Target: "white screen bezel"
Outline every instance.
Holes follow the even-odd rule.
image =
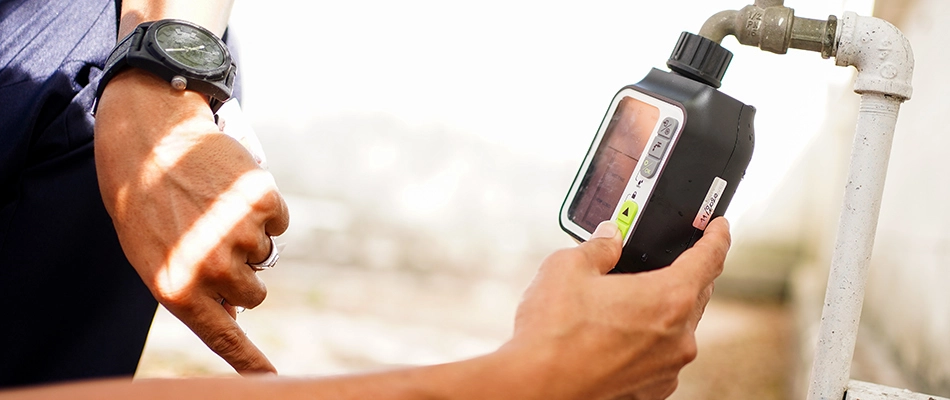
[[[621,90],[615,96],[599,128],[594,140],[572,185],[560,213],[561,226],[583,241],[588,241],[592,233],[576,224],[568,216],[568,211],[573,203],[580,185],[586,175],[594,156],[600,145],[610,121],[615,113],[620,102],[623,98],[628,97],[638,100],[655,107],[659,110],[659,116],[631,177],[628,181],[621,198],[616,206],[611,219],[615,221],[622,205],[634,196],[639,208],[623,241],[625,245],[632,235],[641,217],[648,207],[648,200],[652,194],[657,181],[662,174],[669,158],[675,148],[685,124],[685,114],[680,105],[644,93],[629,87]],[[640,170],[652,143],[656,140],[661,122],[666,118],[672,118],[678,121],[678,126],[674,130],[668,146],[653,177],[647,178],[640,176]],[[638,176],[644,181],[638,188]]]

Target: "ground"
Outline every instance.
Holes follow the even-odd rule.
[[[505,341],[510,333],[514,311],[526,281],[510,282],[466,278],[444,274],[314,265],[283,259],[277,269],[261,272],[270,292],[264,304],[239,316],[241,325],[284,375],[319,375],[361,371],[400,365],[426,364],[455,360],[489,352]],[[697,332],[699,357],[680,374],[680,385],[672,399],[786,399],[791,324],[789,313],[780,305],[733,300],[716,295],[709,306]],[[159,309],[136,377],[199,376],[233,374],[229,367],[212,353],[186,328],[166,311]]]

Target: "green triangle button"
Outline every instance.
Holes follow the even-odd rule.
[[[621,222],[628,225],[631,225],[633,220],[637,213],[639,208],[637,203],[631,200],[628,200],[622,205],[619,213],[617,217],[617,221]]]

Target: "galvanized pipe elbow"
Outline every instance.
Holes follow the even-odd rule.
[[[910,43],[898,29],[887,21],[873,17],[860,16],[852,12],[845,12],[839,24],[837,41],[836,64],[840,66],[854,66],[858,71],[854,89],[858,93],[879,93],[900,98],[902,101],[910,99],[912,92],[912,79],[914,68],[914,57]]]
[[[786,53],[791,41],[791,35],[794,18],[793,9],[780,5],[763,8],[756,4],[748,5],[737,11],[722,11],[708,18],[698,34],[718,43],[727,35],[734,35],[740,44],[758,47],[763,50],[781,54]]]

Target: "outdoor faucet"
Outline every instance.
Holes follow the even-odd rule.
[[[832,14],[826,21],[794,17],[794,10],[784,6],[783,0],[758,0],[737,11],[722,11],[708,18],[698,35],[719,44],[726,35],[734,35],[741,44],[784,55],[789,48],[820,52],[823,58],[835,57],[837,66],[854,66],[857,72],[853,90],[861,96],[847,181],[820,325],[807,400],[836,400],[844,398],[849,386],[850,371],[858,328],[893,136],[901,103],[911,98],[914,63],[913,51],[906,37],[893,25],[879,18],[860,16],[852,12],[845,12],[840,21]],[[699,65],[711,64],[705,61],[714,51],[702,51]]]
[[[698,34],[720,44],[726,35],[734,35],[741,44],[758,47],[763,50],[783,55],[791,48],[820,52],[823,58],[827,59],[834,55],[836,41],[837,19],[833,14],[826,20],[819,20],[795,17],[793,8],[783,6],[783,0],[759,0],[739,10],[729,10],[720,12],[709,18]]]

